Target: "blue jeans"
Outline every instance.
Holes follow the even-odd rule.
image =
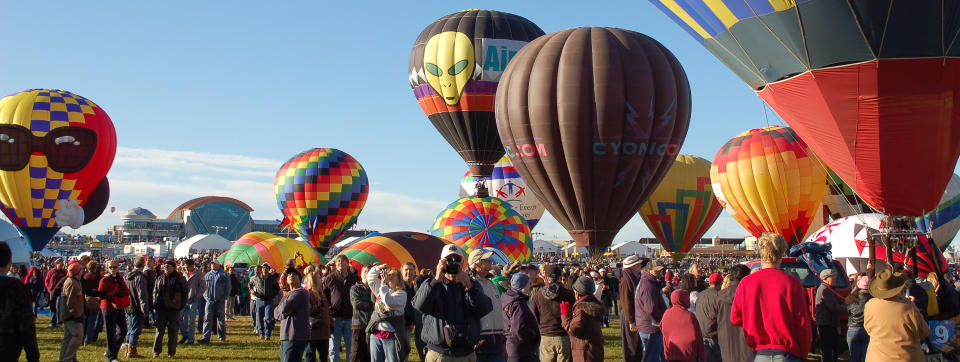
[[[126,336],[126,344],[133,346],[137,346],[138,344],[139,337],[142,332],[145,319],[143,314],[138,312],[132,314],[128,313],[126,314],[128,329]]]
[[[640,332],[639,335],[644,348],[643,357],[643,362],[665,362],[664,350],[662,333],[658,332],[653,334],[649,334]]]
[[[90,313],[85,317],[84,324],[84,342],[88,344],[97,341],[99,331],[102,327],[102,313]]]
[[[390,338],[384,339],[379,338],[373,335],[369,336],[370,353],[371,361],[382,362],[400,362],[398,352],[397,340],[396,336]]]
[[[226,339],[226,332],[225,315],[224,317],[225,310],[224,308],[225,300],[221,300],[217,301],[208,301],[205,306],[205,320],[202,335],[203,340],[208,342],[215,329],[219,339],[224,340]]]
[[[313,340],[309,342],[306,348],[304,356],[304,362],[315,362],[317,361],[326,362],[328,361],[328,356],[323,353],[328,352],[329,346],[329,339],[323,339],[321,340]]]
[[[57,327],[61,325],[58,316],[58,312],[57,308],[59,300],[61,296],[56,297],[51,303],[49,307],[51,314],[51,319],[49,325],[51,327]]]
[[[352,322],[351,318],[333,318],[333,326],[329,349],[329,362],[340,362],[340,345],[342,339],[344,346],[344,350],[349,353],[351,345],[351,322]]]
[[[259,336],[267,337],[271,336],[275,321],[273,317],[274,306],[272,301],[256,300],[256,320],[255,327],[257,330]]]
[[[757,354],[754,358],[754,362],[804,362],[802,359],[794,357],[793,355],[786,353],[771,356],[769,355],[763,355]]]
[[[848,328],[846,336],[850,351],[850,362],[863,362],[865,359],[866,353],[870,339],[869,336],[863,327],[851,327]]]
[[[190,343],[195,343],[195,325],[200,301],[188,302],[181,311],[180,320],[180,334]]]
[[[198,317],[196,326],[197,328],[197,333],[202,333],[205,319],[206,301],[203,297],[200,297],[197,302],[198,304]]]
[[[308,341],[296,341],[282,340],[280,344],[280,358],[281,362],[298,362],[302,361],[304,351],[308,344]]]
[[[107,344],[107,350],[106,357],[109,359],[114,359],[116,358],[123,339],[127,333],[127,325],[124,319],[124,313],[120,311],[112,312],[101,308],[101,312],[104,316],[105,336]]]

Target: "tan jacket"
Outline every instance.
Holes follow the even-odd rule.
[[[866,361],[910,361],[923,362],[927,360],[925,355],[920,346],[920,341],[931,334],[931,330],[919,310],[908,300],[899,296],[888,300],[875,298],[867,302],[864,309],[864,327],[871,339],[867,350]]]
[[[85,299],[83,294],[81,281],[72,276],[64,280],[62,297],[65,298],[64,304],[67,308],[66,310],[69,319],[78,319],[84,316]]]

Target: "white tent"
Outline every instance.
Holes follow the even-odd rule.
[[[655,253],[653,249],[645,245],[641,244],[637,241],[626,241],[614,245],[610,248],[613,252],[618,253],[623,257],[631,255],[637,255],[643,257],[654,257]]]
[[[536,253],[556,253],[561,251],[561,246],[553,242],[546,240],[538,239],[533,241],[533,251],[536,255]]]
[[[188,257],[193,253],[205,250],[209,250],[224,251],[230,248],[232,244],[230,241],[217,234],[199,234],[185,240],[178,244],[174,250],[174,258]]]
[[[20,234],[12,224],[4,221],[0,221],[0,241],[6,242],[12,252],[12,264],[27,265],[30,263],[30,255],[32,248]]]

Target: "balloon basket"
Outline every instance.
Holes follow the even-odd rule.
[[[671,251],[670,256],[673,261],[678,262],[682,261],[687,255],[687,253],[677,252],[672,252]]]

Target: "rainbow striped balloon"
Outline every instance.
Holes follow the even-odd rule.
[[[405,231],[377,234],[361,240],[340,252],[350,260],[356,270],[361,270],[362,266],[382,263],[398,269],[406,262],[413,262],[417,268],[435,268],[439,260],[441,251],[444,245],[449,244],[449,242],[431,235],[422,233]]]
[[[690,251],[696,243],[718,218],[723,208],[715,198],[710,179],[710,161],[699,157],[681,154],[677,156],[672,166],[662,181],[648,199],[641,206],[639,213],[643,220],[667,251],[681,255]]]
[[[519,261],[526,262],[531,258],[533,241],[530,229],[523,217],[512,208],[509,203],[498,198],[492,197],[481,198],[475,197],[464,197],[450,204],[439,214],[431,230],[432,234],[452,242],[460,246],[467,254],[479,247],[489,247],[497,249],[503,252],[511,262]]]
[[[278,205],[284,216],[281,226],[292,228],[314,247],[319,248],[331,245],[341,238],[345,230],[356,223],[357,218],[365,204],[369,191],[367,175],[358,161],[345,152],[330,148],[314,148],[300,153],[288,160],[277,172],[274,184],[275,195]]]
[[[252,232],[244,235],[234,242],[228,251],[218,258],[223,265],[231,265],[237,263],[246,263],[251,266],[267,263],[273,267],[279,269],[283,267],[288,259],[294,257],[298,251],[304,256],[304,261],[313,264],[325,262],[313,247],[304,242],[293,239],[281,237],[265,232]]]

